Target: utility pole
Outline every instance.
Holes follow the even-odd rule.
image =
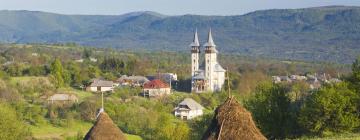
[[[231,97],[231,93],[230,88],[231,90],[230,85],[229,71],[227,66],[227,77],[228,81],[227,79],[228,89],[228,97]]]
[[[101,107],[100,112],[104,112],[104,103],[103,92],[101,90],[101,99],[102,103]]]

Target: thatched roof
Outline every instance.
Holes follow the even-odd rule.
[[[94,125],[85,136],[84,140],[126,140],[126,138],[122,131],[115,125],[111,119],[105,112],[101,112],[97,119],[97,120]]]
[[[257,127],[252,119],[251,113],[243,107],[234,99],[228,98],[225,103],[221,105],[216,109],[214,117],[208,129],[203,136],[202,140],[267,140],[265,138]]]

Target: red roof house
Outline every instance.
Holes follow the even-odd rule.
[[[171,90],[169,85],[158,79],[156,79],[145,83],[143,87],[143,95],[149,97],[154,97],[161,96],[165,95],[170,94],[170,90]]]

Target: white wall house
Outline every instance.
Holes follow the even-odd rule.
[[[122,76],[116,80],[116,84],[117,83],[122,86],[126,86],[139,87],[143,86],[144,84],[145,83],[149,81],[146,77],[142,76],[130,76],[124,75]]]
[[[147,97],[157,97],[166,95],[171,94],[171,90],[169,85],[165,83],[158,79],[156,79],[145,83],[143,87],[143,95]]]
[[[185,120],[187,120],[195,118],[195,117],[203,115],[203,109],[205,108],[198,103],[192,99],[190,98],[185,98],[182,102],[181,101],[175,109],[174,114],[174,115],[179,118]]]
[[[89,91],[96,92],[112,92],[114,89],[114,83],[112,81],[108,81],[104,80],[95,79],[88,88]]]

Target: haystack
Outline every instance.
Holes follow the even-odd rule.
[[[84,140],[126,140],[126,138],[122,131],[115,125],[111,119],[105,112],[101,112],[98,117],[97,120],[94,125],[85,136]]]
[[[225,103],[219,106],[215,111],[215,115],[208,129],[203,136],[202,140],[266,140],[266,139],[257,127],[252,119],[252,114],[239,104],[236,100],[232,98],[228,98]]]

